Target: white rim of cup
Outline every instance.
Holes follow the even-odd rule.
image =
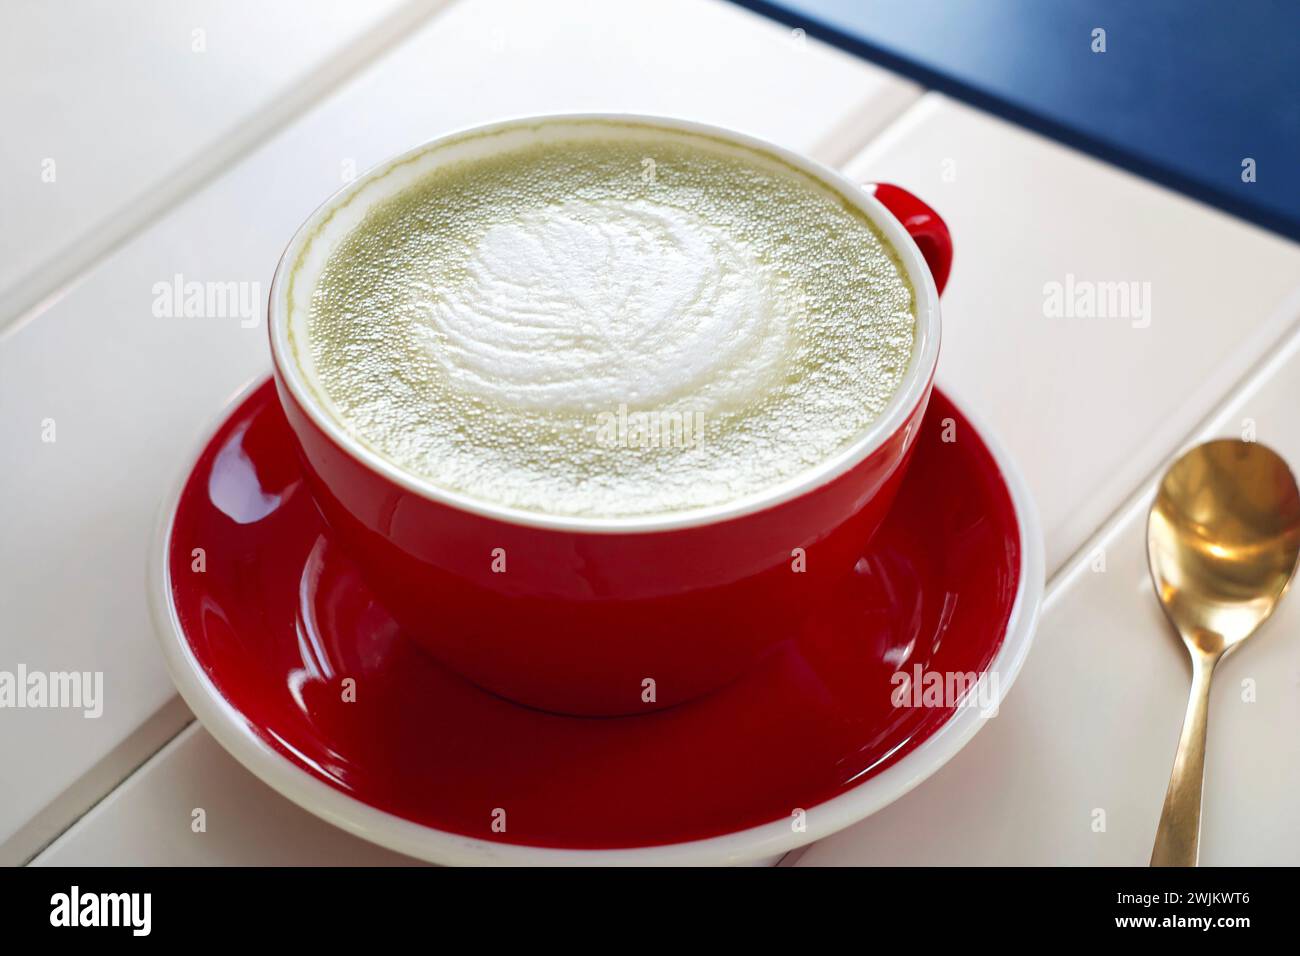
[[[866,189],[830,167],[772,143],[733,130],[689,120],[643,114],[591,112],[527,115],[451,131],[371,168],[323,202],[297,230],[277,264],[270,290],[268,321],[273,362],[291,394],[317,428],[355,460],[400,487],[420,497],[464,511],[510,524],[558,531],[619,534],[669,531],[722,522],[761,511],[797,498],[837,478],[871,455],[904,425],[929,388],[937,363],[941,332],[939,297],[931,272],[914,240],[887,208]],[[594,517],[555,515],[505,506],[437,486],[396,466],[368,448],[336,421],[312,393],[290,342],[287,276],[315,225],[348,199],[396,166],[459,137],[551,122],[558,123],[609,122],[644,126],[713,137],[769,155],[813,177],[864,212],[875,227],[884,234],[902,261],[916,299],[916,340],[902,383],[876,421],[849,445],[812,468],[766,490],[727,503],[660,515],[621,517]]]
[[[182,697],[204,728],[248,771],[301,808],[347,832],[388,849],[428,862],[452,865],[627,866],[670,866],[743,864],[778,856],[826,837],[868,817],[909,792],[941,768],[971,740],[987,719],[976,706],[961,706],[921,744],[892,765],[842,794],[806,809],[806,830],[795,833],[788,817],[702,840],[615,849],[568,849],[486,841],[413,822],[358,800],[312,775],[268,744],[215,686],[193,652],[178,617],[172,595],[169,557],[172,529],[180,498],[198,459],[230,414],[267,380],[260,377],[239,391],[226,405],[185,460],[171,494],[162,502],[150,556],[150,608],[167,666]],[[991,455],[1011,499],[1019,531],[1021,554],[1018,587],[999,650],[970,692],[975,700],[994,700],[999,709],[1028,656],[1042,601],[1045,577],[1044,543],[1036,509],[1022,476],[992,431],[949,392],[944,393],[979,435]],[[984,686],[996,674],[992,688]]]

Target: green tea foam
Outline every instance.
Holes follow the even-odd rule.
[[[665,514],[735,501],[791,480],[843,448],[874,422],[902,383],[916,339],[915,297],[896,253],[863,213],[826,185],[766,153],[691,132],[593,120],[553,122],[540,131],[454,140],[395,168],[365,188],[305,246],[295,265],[290,303],[293,349],[312,388],[342,427],[374,452],[416,477],[484,502],[555,515],[611,517]]]

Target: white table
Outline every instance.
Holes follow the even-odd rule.
[[[103,670],[107,697],[100,719],[60,710],[0,710],[0,863],[408,863],[301,812],[244,771],[191,719],[165,673],[147,618],[144,565],[156,507],[201,431],[240,385],[268,369],[263,328],[243,329],[237,319],[154,319],[151,286],[174,277],[266,283],[292,229],[344,176],[443,131],[511,114],[593,108],[677,114],[744,129],[843,167],[856,178],[899,182],[932,203],[951,224],[957,253],[945,307],[940,382],[978,410],[1017,457],[1037,500],[1047,535],[1049,594],[1035,650],[1000,713],[950,765],[885,811],[800,853],[798,863],[1143,863],[1149,851],[1186,696],[1187,667],[1150,594],[1143,557],[1144,510],[1160,468],[1186,443],[1252,425],[1258,436],[1300,464],[1300,247],[900,79],[718,0],[645,0],[592,4],[568,0],[389,0],[379,4],[143,0],[122,6],[19,2],[1,39],[0,284],[0,669]],[[1211,734],[1202,857],[1206,863],[1300,863],[1300,602],[1293,602],[1218,675]],[[1152,321],[1048,318],[1043,309],[1045,283],[1076,279],[1151,283]],[[205,808],[207,833],[190,832],[193,808]],[[57,422],[57,441],[41,441],[46,419]]]

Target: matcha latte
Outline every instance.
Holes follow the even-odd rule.
[[[548,121],[455,137],[396,163],[365,183],[316,228],[290,267],[290,339],[310,388],[341,427],[384,460],[438,487],[490,504],[562,516],[619,517],[666,514],[732,502],[788,482],[844,448],[875,421],[903,382],[916,341],[915,298],[899,258],[865,214],[823,183],[766,152],[687,131],[596,119]]]

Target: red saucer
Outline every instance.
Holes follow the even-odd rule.
[[[774,834],[791,828],[792,814],[863,789],[954,720],[958,708],[893,706],[896,671],[985,672],[1000,654],[1013,613],[1024,636],[1001,680],[1004,691],[1024,655],[1038,600],[1040,563],[1026,564],[1025,548],[1035,551],[998,462],[961,412],[936,389],[909,472],[892,514],[834,601],[740,681],[710,697],[650,715],[601,719],[552,716],[500,700],[440,668],[406,640],[362,582],[355,564],[333,544],[301,480],[288,428],[269,382],[253,390],[219,427],[186,479],[164,543],[164,601],[175,635],[162,635],[178,685],[204,722],[242,761],[299,802],[354,831],[418,855],[438,855],[407,840],[420,831],[404,824],[400,838],[348,813],[382,811],[423,828],[497,844],[580,849],[660,846],[715,837],[778,821]],[[974,733],[974,728],[892,786],[885,803],[931,773]],[[338,792],[288,782],[306,776]],[[250,758],[235,731],[263,753]],[[857,817],[883,805],[878,793]],[[348,678],[355,681],[355,700],[345,700]]]

